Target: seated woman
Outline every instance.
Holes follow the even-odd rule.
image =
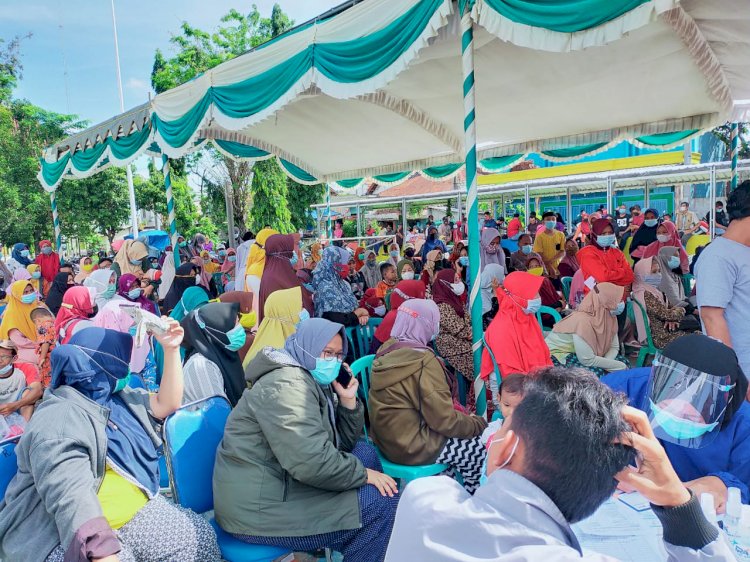
[[[262,322],[264,312],[265,302],[269,295],[278,290],[282,290],[301,286],[301,282],[297,276],[295,268],[298,258],[295,251],[298,246],[293,235],[285,235],[277,234],[268,238],[265,246],[266,258],[260,285],[260,293],[258,301],[257,319]],[[314,312],[313,300],[303,293],[303,305],[312,316]]]
[[[246,343],[238,351],[241,361],[243,361],[252,345],[255,335],[254,330],[257,324],[257,317],[252,308],[254,303],[254,297],[252,293],[241,291],[228,291],[220,295],[218,301],[222,303],[236,303],[239,307],[239,322],[246,334]]]
[[[494,295],[497,288],[503,283],[506,276],[504,265],[493,263],[488,265],[481,271],[480,282],[480,293],[482,300],[483,330],[486,330],[492,320],[495,316],[498,310],[498,302]]]
[[[518,250],[510,255],[510,267],[511,271],[526,271],[526,262],[528,257],[533,251],[533,244],[531,235],[523,233],[518,240]]]
[[[94,269],[94,266],[91,257],[83,257],[79,262],[79,272],[74,279],[76,284],[82,285]]]
[[[565,300],[557,291],[547,275],[547,270],[542,259],[538,254],[533,253],[528,257],[527,264],[527,272],[531,274],[542,278],[542,284],[539,291],[540,296],[542,300],[542,305],[556,310],[561,313],[566,304]],[[551,315],[543,314],[542,318],[544,326],[551,327],[554,325],[554,319]]]
[[[8,487],[4,503],[0,503],[0,557],[6,560],[43,560],[47,562],[102,560],[190,560],[216,562],[221,560],[214,531],[204,518],[165,499],[159,493],[159,464],[157,450],[161,443],[161,422],[181,405],[182,372],[178,352],[183,330],[171,320],[167,333],[157,336],[165,350],[164,384],[156,395],[127,386],[132,338],[128,335],[98,328],[88,328],[72,337],[69,345],[58,346],[52,353],[52,380],[43,403],[38,407],[16,449],[19,469]]]
[[[323,253],[323,257],[313,272],[313,286],[315,293],[315,315],[347,326],[366,325],[369,320],[369,314],[366,309],[358,307],[358,303],[345,279],[348,273],[349,252],[343,248],[328,246]]]
[[[382,280],[376,258],[376,254],[372,249],[365,252],[364,264],[360,270],[360,272],[364,277],[366,289],[374,289]]]
[[[407,280],[413,280],[415,277],[415,270],[414,263],[409,259],[403,259],[397,263],[397,271],[398,281]]]
[[[148,297],[148,290],[142,288],[140,279],[132,274],[123,274],[120,278],[118,284],[118,295],[132,304],[136,304],[145,310],[154,314],[158,314],[156,306]]]
[[[275,292],[270,295],[265,304],[265,315],[263,320],[260,324],[253,343],[243,361],[243,368],[246,368],[249,363],[263,348],[268,347],[279,349],[283,347],[289,336],[295,333],[297,324],[302,320],[310,317],[308,311],[302,307],[302,288],[298,287]]]
[[[551,333],[547,335],[546,341],[554,363],[568,367],[585,367],[600,377],[608,372],[628,369],[627,359],[619,356],[618,326],[616,317],[624,310],[625,304],[622,300],[624,289],[611,283],[599,283],[593,288],[574,312],[555,325]]]
[[[481,270],[489,264],[493,263],[501,265],[505,268],[505,255],[501,246],[501,239],[500,232],[494,228],[486,228],[481,231],[480,246],[480,250]]]
[[[39,306],[38,297],[31,284],[27,281],[17,281],[11,285],[8,291],[8,304],[3,314],[0,326],[0,340],[11,340],[16,348],[18,357],[17,362],[32,365],[34,369],[38,370],[37,342],[38,336],[36,326],[31,317],[31,312]]]
[[[329,547],[343,553],[344,559],[362,562],[383,561],[393,525],[398,500],[395,481],[383,474],[374,448],[358,440],[364,429],[364,408],[357,398],[358,383],[354,377],[345,389],[335,380],[348,347],[342,325],[314,318],[302,322],[281,350],[265,348],[248,364],[246,379],[249,384],[227,422],[224,436],[217,453],[213,482],[216,521],[224,530],[249,543],[277,545],[294,550],[312,550]],[[339,397],[335,404],[333,392]]]
[[[349,285],[353,294],[357,300],[361,300],[364,296],[365,291],[367,288],[364,275],[358,270],[364,267],[364,262],[358,269],[356,256],[350,256],[348,264],[348,274],[345,280]]]
[[[131,274],[139,278],[151,267],[148,261],[148,250],[145,244],[139,241],[125,240],[120,247],[116,254],[114,262],[111,269],[117,274],[118,282],[120,276],[126,274]]]
[[[655,435],[663,446],[672,465],[680,478],[699,498],[702,492],[712,493],[718,512],[723,514],[728,487],[740,488],[742,503],[750,503],[750,406],[745,399],[748,387],[748,382],[739,365],[735,352],[719,341],[700,334],[691,334],[675,340],[656,357],[652,367],[617,373],[603,377],[601,381],[617,391],[623,391],[628,395],[630,404],[647,413]]]
[[[196,279],[199,272],[198,267],[189,262],[179,266],[175,272],[174,280],[163,302],[163,308],[165,313],[170,314],[177,309],[182,301],[183,295],[186,291],[190,290],[197,295],[196,289],[203,292],[206,303],[208,300],[208,292],[201,286],[197,284]],[[180,322],[182,318],[175,318]]]
[[[579,250],[578,244],[570,237],[565,244],[565,255],[557,266],[561,277],[573,277],[580,267],[579,263],[577,259],[577,254]]]
[[[185,333],[182,345],[185,349],[184,380],[184,403],[188,403],[216,395],[226,396],[232,406],[236,405],[244,389],[244,373],[238,351],[245,343],[246,333],[238,321],[239,303],[208,303],[189,313],[181,323]]]
[[[59,311],[65,292],[74,285],[74,278],[72,274],[66,271],[65,272],[61,272],[56,275],[45,298],[45,305],[49,308],[52,313],[56,315]]]
[[[390,295],[390,309],[385,315],[382,322],[375,331],[371,344],[370,353],[374,354],[383,343],[391,338],[391,333],[397,314],[398,308],[405,302],[412,299],[425,299],[426,291],[424,284],[420,281],[416,280],[410,281],[402,281],[398,283]]]
[[[421,255],[423,262],[427,263],[429,253],[435,250],[438,250],[441,256],[448,251],[443,241],[439,239],[437,226],[432,225],[427,228],[426,238],[425,242],[421,248]]]
[[[28,274],[28,279],[31,283],[35,290],[40,296],[43,295],[43,281],[41,273],[41,267],[37,264],[32,264],[26,267],[26,271]]]
[[[399,245],[394,242],[389,245],[388,250],[388,258],[385,262],[391,264],[396,268],[400,260],[400,250]]]
[[[95,300],[96,304],[100,311],[109,303],[114,300],[118,300],[122,302],[122,298],[116,295],[117,290],[116,277],[115,273],[108,269],[106,270],[94,270],[86,279],[82,286],[94,289],[96,293]]]
[[[235,291],[236,267],[237,257],[235,249],[231,248],[227,250],[226,258],[221,266],[221,272],[222,274],[221,279],[224,292],[228,292]]]
[[[666,296],[668,301],[671,306],[676,306],[685,308],[688,312],[692,313],[695,307],[690,304],[684,290],[684,286],[682,282],[682,275],[679,257],[679,248],[666,246],[661,249],[655,258],[659,264],[661,272],[661,280],[658,287]]]
[[[486,331],[485,336],[486,347],[482,350],[481,377],[489,384],[496,410],[500,410],[500,405],[497,401],[499,383],[494,373],[494,361],[497,365],[502,378],[515,373],[527,374],[536,368],[553,365],[540,327],[535,315],[541,305],[539,293],[542,283],[542,278],[523,272],[512,272],[505,279],[503,285],[495,290],[499,307],[498,312]]]
[[[95,289],[80,286],[76,286],[67,291],[63,299],[60,311],[57,315],[55,323],[55,328],[57,333],[58,341],[62,344],[68,343],[72,336],[84,329],[95,326],[91,319],[95,314],[96,305],[95,300],[96,293]]]
[[[688,256],[683,246],[675,224],[670,221],[665,221],[657,226],[656,233],[657,240],[646,246],[641,246],[634,251],[631,251],[631,257],[639,259],[657,256],[662,248],[676,248],[679,258],[679,267],[683,273],[688,273],[690,265]]]
[[[430,344],[440,327],[440,313],[433,300],[413,299],[399,306],[390,339],[381,346],[373,363],[368,402],[372,438],[384,456],[393,462],[408,465],[444,463],[454,467],[462,476],[465,488],[472,494],[478,486],[481,469],[486,453],[480,437],[487,424],[483,418],[462,413],[453,408],[452,395],[448,376],[442,363],[436,356]]]
[[[582,272],[584,284],[583,288],[584,294],[588,294],[590,287],[597,283],[610,283],[622,287],[628,287],[633,281],[633,272],[623,253],[616,245],[616,239],[612,222],[608,219],[598,219],[593,223],[591,234],[592,242],[578,252],[576,257]]]
[[[421,274],[421,280],[429,290],[434,282],[437,274],[442,268],[442,253],[438,249],[430,251],[426,256],[426,260]]]

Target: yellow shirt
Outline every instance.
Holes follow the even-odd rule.
[[[552,260],[559,252],[564,251],[565,240],[565,236],[562,232],[555,230],[550,234],[545,230],[538,233],[534,242],[533,251],[539,254],[546,264],[550,274],[557,274],[557,266],[562,256],[557,259]]]
[[[142,507],[149,501],[143,491],[113,470],[108,463],[103,480],[97,495],[103,514],[112,529],[119,529],[131,520]]]

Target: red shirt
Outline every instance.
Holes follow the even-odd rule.
[[[576,255],[585,282],[590,276],[598,283],[608,282],[619,286],[626,287],[634,281],[634,274],[622,251],[617,248],[609,248],[605,251],[592,243],[580,250]],[[588,293],[589,287],[584,284],[584,293]]]
[[[521,228],[521,222],[519,218],[515,217],[508,223],[507,230],[507,237],[512,238],[520,232]]]

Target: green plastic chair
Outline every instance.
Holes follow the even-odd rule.
[[[548,332],[552,329],[544,327],[542,320],[542,314],[548,314],[552,316],[554,320],[554,323],[561,321],[562,317],[558,311],[550,307],[545,306],[541,306],[539,310],[536,314],[537,320],[543,332]]]
[[[566,300],[569,301],[569,296],[573,277],[562,277],[561,282],[563,294]]]
[[[383,468],[383,472],[395,479],[403,480],[405,484],[413,480],[424,477],[437,475],[449,469],[448,465],[442,464],[435,464],[411,466],[397,464],[390,461],[384,457],[380,451],[377,452]],[[352,373],[357,377],[364,392],[364,397],[363,402],[367,408],[369,400],[369,380],[375,355],[367,355],[354,362],[351,366]],[[367,440],[371,442],[366,431],[365,434]]]
[[[492,351],[486,340],[483,335],[483,343],[484,349],[486,349],[492,362],[494,376],[496,377],[498,384],[498,393],[502,385],[502,377],[499,368],[498,364]],[[495,411],[492,418],[492,422],[501,419],[502,419],[502,413],[499,411]]]
[[[692,292],[692,284],[694,277],[692,274],[688,273],[687,274],[683,274],[682,278],[682,282],[684,290],[686,297],[690,296]]]
[[[647,344],[641,346],[637,360],[637,366],[641,368],[644,364],[646,359],[649,355],[654,355],[659,351],[654,345],[651,332],[650,325],[646,311],[641,304],[633,299],[630,299],[627,304],[627,311],[628,317],[633,324],[635,324],[636,305],[639,311],[642,316],[647,335]]]
[[[370,318],[368,324],[364,326],[359,325],[346,328],[346,333],[350,347],[355,360],[364,357],[369,353],[372,340],[376,329],[382,322],[382,318]]]

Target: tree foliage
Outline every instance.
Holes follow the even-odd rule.
[[[288,197],[287,178],[274,158],[256,162],[252,185],[253,199],[249,217],[249,227],[256,232],[267,225],[283,233],[288,233],[293,231],[291,216],[287,202]]]
[[[302,185],[288,178],[287,195],[287,199],[288,205],[291,215],[292,224],[295,230],[305,230],[315,225],[311,215],[311,205],[318,204],[324,202],[326,190],[325,184],[309,185]]]

